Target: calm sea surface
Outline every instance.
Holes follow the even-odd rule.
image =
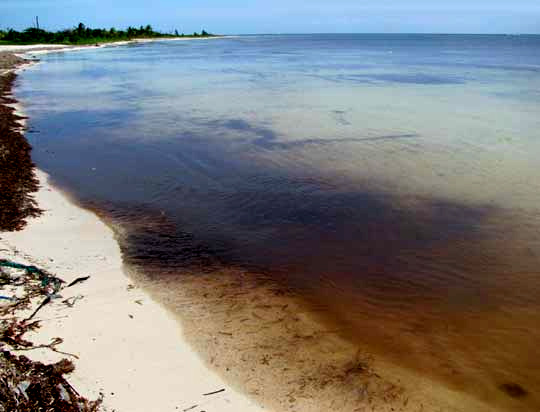
[[[30,115],[29,134],[35,162],[81,202],[102,211],[117,228],[127,262],[160,276],[228,267],[265,274],[307,301],[328,321],[338,325],[348,340],[364,345],[401,366],[429,375],[451,387],[514,410],[540,410],[540,36],[384,35],[275,35],[238,37],[204,41],[171,41],[39,56],[43,63],[21,74],[16,94]]]

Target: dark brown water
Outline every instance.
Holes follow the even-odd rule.
[[[239,255],[211,249],[179,230],[177,225],[155,211],[141,211],[126,215],[124,210],[117,224],[130,228],[122,239],[126,261],[156,279],[174,279],[175,275],[183,274],[195,282],[193,288],[202,288],[197,282],[197,273],[201,274],[205,292],[224,289],[222,283],[235,284],[233,288],[219,295],[219,305],[245,305],[247,301],[237,298],[248,282],[242,280],[246,271],[280,286],[285,294],[298,298],[308,304],[308,311],[338,335],[396,363],[441,381],[454,389],[480,397],[493,405],[534,410],[538,401],[535,390],[540,384],[537,372],[540,367],[537,343],[540,339],[538,306],[540,291],[537,286],[540,237],[536,229],[540,216],[517,214],[491,207],[472,208],[429,199],[378,198],[373,194],[352,195],[348,193],[327,197],[320,201],[303,199],[303,213],[317,217],[314,223],[284,225],[260,242],[252,239],[239,247]],[[287,207],[275,201],[267,203],[266,213],[289,213]],[[352,205],[349,210],[336,212],[334,208],[325,209],[334,202]],[[189,297],[195,301],[203,297],[196,291]],[[269,304],[273,299],[263,294],[260,300]],[[179,278],[176,284],[187,286]],[[274,341],[272,347],[282,346]]]
[[[188,336],[207,361],[255,397],[270,398],[284,410],[354,410],[378,401],[378,410],[422,410],[420,399],[429,398],[440,410],[480,410],[465,400],[473,397],[497,409],[534,411],[540,409],[540,190],[537,164],[540,69],[538,39],[471,36],[305,36],[230,39],[208,43],[165,44],[48,56],[45,64],[25,74],[18,93],[28,108],[35,161],[84,205],[98,211],[116,229],[126,262],[154,295],[182,318]]]

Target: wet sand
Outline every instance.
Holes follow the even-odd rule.
[[[323,322],[314,310],[279,286],[253,273],[229,270],[221,270],[202,276],[198,274],[170,277],[156,288],[154,280],[146,285],[157,299],[179,314],[188,340],[204,358],[209,366],[217,369],[223,377],[254,398],[278,411],[325,411],[329,410],[352,411],[362,410],[385,411],[418,411],[427,410],[456,411],[489,411],[491,407],[461,393],[454,392],[430,380],[429,376],[421,377],[382,361],[370,349],[351,342],[341,337],[339,327],[329,322]],[[164,287],[178,289],[179,283],[183,293],[164,293]]]

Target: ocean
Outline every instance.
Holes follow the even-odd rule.
[[[347,377],[359,365],[387,365],[502,410],[540,410],[540,81],[540,36],[512,35],[420,35],[316,34],[241,36],[208,40],[166,41],[43,55],[42,63],[20,74],[16,94],[29,117],[28,139],[32,145],[34,162],[81,205],[93,209],[114,228],[126,263],[132,274],[178,317],[194,347],[210,365],[255,397],[273,398],[276,405],[291,407],[315,396],[343,400],[342,411],[363,401],[352,394],[359,383]],[[389,402],[398,402],[400,384],[382,376],[396,389]],[[295,387],[294,403],[284,395]],[[387,392],[373,389],[382,398]]]

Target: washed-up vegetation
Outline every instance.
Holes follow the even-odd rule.
[[[176,29],[174,33],[164,33],[154,30],[151,25],[141,26],[138,28],[131,26],[124,30],[118,30],[114,28],[106,29],[93,29],[84,25],[82,22],[76,27],[54,32],[45,30],[38,27],[30,27],[20,32],[12,29],[5,31],[0,30],[0,44],[66,44],[73,45],[102,43],[120,41],[126,41],[138,38],[197,37],[208,37],[215,36],[203,30],[189,35],[181,34]]]
[[[38,181],[35,175],[35,168],[30,155],[31,147],[21,131],[19,121],[24,118],[15,114],[15,110],[11,105],[16,101],[9,95],[16,76],[13,72],[0,77],[0,189],[2,193],[0,197],[0,231],[8,231],[19,230],[24,227],[26,218],[38,216],[41,212],[32,194],[38,189]],[[12,56],[11,60],[6,56],[11,65],[21,64],[22,60]],[[0,55],[0,62],[4,60]]]
[[[102,400],[90,401],[79,395],[64,377],[75,369],[73,362],[65,358],[53,364],[47,364],[32,360],[24,355],[18,355],[17,352],[25,352],[41,348],[46,348],[70,357],[77,356],[59,351],[56,347],[63,342],[59,337],[46,344],[36,345],[23,335],[40,328],[40,321],[34,319],[41,309],[59,297],[60,290],[76,283],[73,282],[66,286],[63,280],[39,268],[5,260],[0,261],[0,411],[39,411],[94,412],[99,410]]]

